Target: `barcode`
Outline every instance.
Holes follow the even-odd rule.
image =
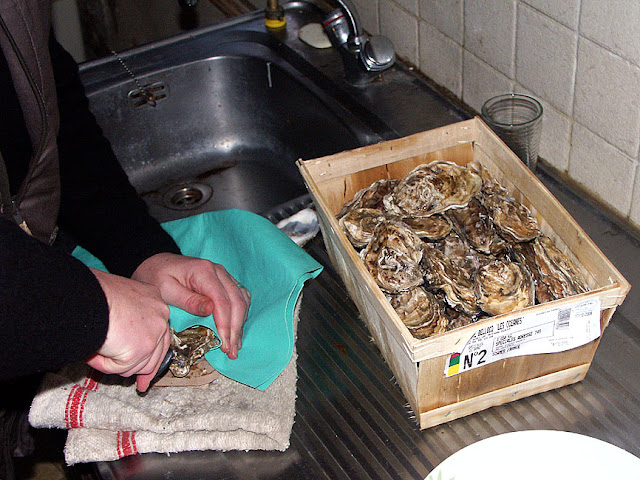
[[[569,327],[571,311],[570,307],[559,311],[558,316],[556,328],[559,329],[565,329]]]

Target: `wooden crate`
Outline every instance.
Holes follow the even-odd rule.
[[[414,135],[312,160],[298,161],[298,165],[317,208],[324,240],[331,259],[418,419],[421,428],[428,428],[484,409],[579,381],[585,377],[603,332],[618,305],[624,300],[630,285],[548,190],[479,118],[469,120]],[[449,332],[422,340],[413,337],[393,309],[339,226],[335,216],[346,202],[359,190],[382,178],[400,178],[418,165],[436,160],[447,160],[462,165],[476,159],[519,201],[528,207],[538,219],[542,233],[548,236],[580,267],[591,289],[587,293],[531,307],[521,311],[489,318]],[[469,340],[485,333],[481,328],[501,328],[506,320],[518,319],[523,315],[544,315],[554,309],[569,309],[582,300],[600,301],[600,328],[596,340],[558,353],[541,353],[510,357],[451,376],[444,375],[452,354],[459,351]],[[597,309],[591,315],[597,325]]]

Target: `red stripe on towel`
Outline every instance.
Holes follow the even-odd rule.
[[[88,376],[85,379],[82,386],[87,389],[91,391],[97,391],[99,384],[99,382],[103,375],[101,372],[92,369]]]
[[[135,455],[138,453],[135,437],[136,431],[118,431],[116,439],[117,445],[117,452],[118,458],[122,458],[126,456]]]
[[[76,428],[83,427],[83,421],[84,407],[87,399],[88,391],[87,389],[74,384],[68,396],[65,409],[65,421],[67,428]]]

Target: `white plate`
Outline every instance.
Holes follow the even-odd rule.
[[[475,443],[466,447],[447,458],[427,476],[426,480],[560,480],[577,480],[640,479],[640,459],[620,448],[600,440],[574,433],[558,431],[532,430],[501,434]]]

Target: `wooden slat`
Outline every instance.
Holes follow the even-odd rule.
[[[586,364],[570,368],[544,376],[536,378],[508,387],[504,388],[467,400],[428,411],[420,412],[419,419],[421,429],[425,429],[469,415],[488,408],[524,398],[533,395],[581,381],[587,374],[590,364]]]

